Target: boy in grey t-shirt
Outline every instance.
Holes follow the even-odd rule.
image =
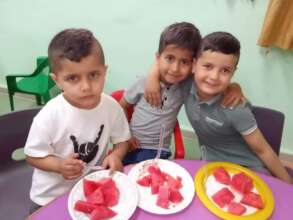
[[[134,163],[148,159],[154,158],[157,152],[161,127],[163,124],[165,127],[164,144],[162,149],[161,158],[168,159],[171,154],[169,146],[173,129],[175,125],[178,112],[183,103],[181,90],[178,87],[178,83],[183,80],[191,73],[192,67],[192,61],[198,48],[201,38],[199,31],[193,24],[185,22],[171,24],[161,34],[158,53],[156,55],[156,59],[159,69],[162,98],[160,108],[153,107],[147,103],[143,96],[144,92],[144,86],[145,78],[140,79],[126,91],[123,98],[121,99],[120,104],[126,110],[130,105],[134,105],[134,112],[130,124],[130,128],[132,133],[132,137],[129,143],[133,151],[128,153],[124,159],[124,164]]]

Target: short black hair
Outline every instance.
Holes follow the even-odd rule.
[[[240,55],[240,43],[238,39],[234,36],[231,34],[227,32],[212,32],[204,37],[201,42],[201,43],[198,56],[200,56],[201,53],[205,51],[210,50],[214,52],[220,52],[226,54],[231,54],[237,56],[237,61],[236,65],[237,65]]]
[[[86,29],[81,29],[83,28],[77,29],[74,28],[70,29],[66,29],[60,32],[54,36],[49,45],[48,50],[48,55],[52,71],[55,72],[61,69],[61,61],[65,58],[75,62],[80,62],[81,59],[87,56],[92,53],[94,48],[96,48],[95,45],[97,45],[97,51],[99,55],[101,63],[104,64],[105,60],[103,50],[98,40],[94,36],[92,32]]]
[[[181,23],[176,23],[172,24],[165,28],[163,32],[161,33],[158,52],[160,55],[168,45],[173,44],[181,48],[187,49],[191,51],[194,57],[196,55],[200,45],[201,37],[200,31],[191,23],[185,22],[179,22]]]

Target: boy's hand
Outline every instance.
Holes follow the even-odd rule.
[[[152,106],[160,107],[161,105],[160,83],[159,76],[159,72],[157,64],[155,63],[156,64],[152,65],[150,72],[147,78],[146,77],[145,86],[144,97],[148,103]]]
[[[82,160],[78,159],[78,154],[71,154],[69,157],[63,160],[61,160],[60,165],[60,172],[64,178],[65,179],[70,180],[75,179],[81,176],[84,168],[84,164]]]
[[[224,92],[224,96],[222,101],[221,104],[222,106],[227,107],[228,107],[232,108],[240,104],[244,104],[243,105],[246,103],[246,99],[242,92],[240,85],[237,83],[231,83],[226,89]]]
[[[103,167],[105,168],[109,168],[110,170],[110,174],[111,174],[115,171],[122,171],[123,169],[123,165],[121,159],[118,155],[115,154],[115,152],[113,152],[109,154],[104,160],[102,164]]]
[[[132,151],[138,148],[139,148],[140,144],[139,140],[135,137],[134,136],[132,137],[128,140],[129,150],[130,151]]]

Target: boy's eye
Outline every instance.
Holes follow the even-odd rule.
[[[172,62],[174,59],[174,57],[172,56],[166,56],[165,58],[167,62]]]
[[[96,72],[92,72],[94,73],[90,73],[89,76],[90,79],[97,79],[99,76],[100,75]]]
[[[205,69],[210,70],[212,69],[212,65],[210,64],[205,64],[203,65]]]
[[[73,81],[71,82],[77,81],[78,77],[77,79],[77,76],[73,75],[70,75],[66,77],[66,81]]]
[[[192,64],[191,63],[191,61],[186,59],[185,59],[181,61],[181,64],[186,65]]]
[[[229,68],[225,68],[221,70],[223,71],[222,72],[226,74],[231,73],[231,70]]]

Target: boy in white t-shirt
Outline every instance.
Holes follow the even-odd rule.
[[[49,45],[48,54],[52,72],[51,76],[63,93],[47,103],[33,120],[25,147],[26,161],[34,167],[30,197],[33,203],[30,212],[32,212],[41,206],[45,205],[57,197],[68,191],[82,176],[90,170],[89,165],[99,164],[111,170],[122,170],[122,159],[128,150],[127,141],[130,137],[128,122],[122,109],[116,101],[109,96],[102,93],[104,85],[107,67],[105,63],[103,51],[100,44],[90,31],[83,29],[66,29],[55,36]],[[107,157],[107,146],[109,139],[113,144],[114,150]]]

